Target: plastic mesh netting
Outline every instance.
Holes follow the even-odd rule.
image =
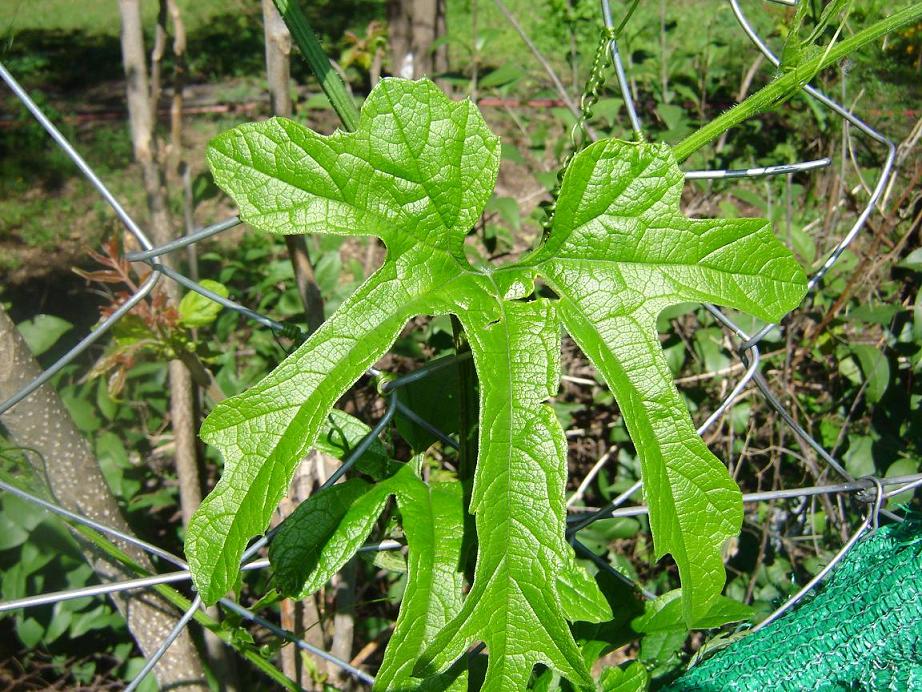
[[[800,605],[765,628],[738,641],[693,668],[671,686],[673,690],[780,690],[827,689],[922,690],[922,522],[915,521],[880,529],[859,542],[829,576],[827,582]]]

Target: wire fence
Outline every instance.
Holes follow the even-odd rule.
[[[276,333],[297,339],[304,336],[299,330],[217,294],[160,261],[163,256],[229,230],[241,223],[237,216],[220,221],[157,248],[93,170],[1,63],[0,77],[104,199],[127,230],[138,242],[142,250],[125,254],[126,261],[146,263],[152,271],[136,291],[76,345],[40,375],[0,405],[0,416],[46,383],[100,339],[165,277]],[[753,385],[784,423],[843,480],[833,484],[745,494],[744,502],[760,502],[825,495],[851,494],[868,503],[868,515],[825,568],[762,624],[772,621],[811,590],[866,532],[876,527],[879,513],[899,522],[901,518],[881,508],[885,499],[922,485],[922,474],[889,478],[856,478],[794,419],[761,372],[760,342],[778,325],[766,325],[750,335],[714,306],[705,307],[733,335],[743,374],[697,431],[700,435],[724,416],[747,387]],[[0,489],[75,523],[129,543],[176,566],[176,571],[64,591],[42,594],[0,603],[0,613],[91,596],[107,596],[118,592],[190,581],[188,566],[182,558],[127,533],[82,516],[1,480]],[[457,449],[459,443],[398,399],[399,389],[471,356],[467,353],[435,360],[414,371],[384,382],[379,389],[387,400],[386,412],[320,488],[328,487],[339,480],[399,414],[427,430],[444,444]],[[809,85],[803,89],[815,102],[844,119],[866,137],[886,149],[885,161],[865,206],[807,285],[812,292],[863,228],[882,196],[893,173],[896,148],[892,142],[846,108]],[[572,513],[568,518],[568,536],[578,553],[641,591],[647,598],[656,596],[630,580],[578,540],[578,532],[602,518],[638,516],[648,511],[643,505],[623,506],[642,489],[640,480],[597,511]],[[320,659],[333,663],[362,684],[371,684],[374,677],[274,624],[239,603],[225,597],[220,606]],[[814,170],[831,164],[829,158],[798,163],[739,170],[687,171],[687,179],[751,178]],[[197,595],[129,686],[133,691],[153,668],[202,605]],[[641,136],[643,127],[632,97],[616,40],[610,40],[611,57],[633,132]],[[779,59],[757,33],[736,0],[729,0],[730,7],[750,41],[776,67]],[[248,548],[240,564],[242,572],[267,568],[268,560],[256,557],[278,530],[278,526]],[[389,540],[363,546],[362,551],[394,550],[402,547],[399,542]],[[602,0],[603,21],[608,29],[615,28],[608,0]],[[579,483],[584,489],[605,462],[604,456]],[[379,378],[383,373],[371,368],[367,374]]]

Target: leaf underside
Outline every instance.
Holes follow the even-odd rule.
[[[395,496],[408,538],[411,581],[382,671],[387,689],[416,688],[420,678],[442,672],[474,642],[485,642],[489,659],[483,690],[524,689],[535,664],[541,662],[579,685],[593,684],[567,624],[571,620],[604,621],[612,614],[594,582],[577,564],[565,537],[566,442],[548,400],[558,392],[562,326],[598,368],[615,395],[640,456],[657,556],[671,554],[680,568],[684,617],[690,624],[709,612],[726,580],[719,549],[741,524],[741,496],[726,470],[702,442],[673,383],[656,334],[656,315],[670,304],[709,301],[774,321],[799,302],[806,286],[803,272],[763,220],[695,220],[678,212],[683,178],[667,146],[603,140],[578,153],[565,174],[548,242],[512,265],[471,267],[463,253],[464,238],[490,197],[498,169],[500,145],[470,101],[450,102],[431,82],[385,79],[368,96],[357,132],[321,136],[290,121],[276,119],[240,126],[216,138],[208,152],[216,182],[238,202],[242,219],[262,232],[308,232],[379,236],[388,248],[383,264],[299,349],[255,387],[218,405],[202,426],[202,437],[225,456],[224,475],[190,522],[186,549],[196,586],[206,602],[218,600],[233,583],[246,542],[264,531],[300,459],[313,445],[336,400],[390,347],[403,325],[415,315],[455,314],[467,330],[480,386],[479,451],[470,506],[478,532],[477,560],[470,592],[460,600],[460,570],[447,561],[455,550],[446,534],[437,539],[419,524],[454,507],[456,491],[424,483],[404,469],[374,485],[354,479],[312,498],[272,544],[277,583],[293,594],[316,589],[359,547],[391,496]],[[534,280],[543,279],[557,299],[533,299]],[[436,582],[446,577],[455,596],[427,597]],[[448,552],[435,556],[444,540]]]

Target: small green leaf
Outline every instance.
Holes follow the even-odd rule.
[[[726,368],[731,361],[722,347],[723,330],[716,328],[701,328],[696,330],[693,339],[696,350],[702,361],[706,371],[714,372]]]
[[[676,141],[688,135],[691,130],[688,124],[688,116],[685,109],[681,106],[672,104],[658,104],[657,111],[666,126],[667,131],[665,137],[671,141]]]
[[[600,677],[600,686],[603,692],[641,692],[649,687],[650,677],[642,663],[634,661],[622,667],[609,667],[604,669]]]
[[[557,581],[557,587],[563,609],[567,619],[573,622],[600,623],[610,620],[612,616],[612,611],[608,603],[593,579],[581,565],[573,561],[570,567],[562,572]]]
[[[135,314],[129,313],[116,322],[112,329],[113,336],[117,345],[121,347],[126,347],[131,346],[143,341],[148,341],[155,342],[158,336],[151,330],[140,316]]]
[[[332,409],[327,417],[326,424],[322,426],[314,445],[318,450],[338,459],[345,459],[371,431],[370,426],[344,411]],[[400,463],[390,459],[387,450],[380,440],[375,438],[361,457],[356,462],[356,468],[376,480],[380,480],[387,477],[397,470]]]
[[[865,396],[869,404],[878,403],[886,392],[890,381],[890,372],[889,363],[885,355],[875,346],[863,344],[852,345],[850,351],[858,360],[866,385]]]
[[[521,227],[521,222],[520,209],[518,203],[515,198],[502,196],[493,196],[486,206],[486,212],[496,212],[512,229],[517,230]]]
[[[60,392],[61,398],[71,417],[78,429],[85,433],[92,433],[98,430],[102,424],[93,407],[76,391],[74,387],[67,387]]]
[[[39,314],[33,318],[20,323],[16,326],[33,355],[37,357],[50,349],[62,336],[74,327],[71,323],[61,318],[46,314]]]
[[[387,482],[371,485],[359,479],[351,479],[313,494],[294,511],[284,522],[270,544],[269,558],[273,567],[275,584],[281,593],[296,598],[303,598],[319,590],[355,553],[368,537],[393,490]]]
[[[26,619],[18,620],[16,624],[16,631],[19,638],[26,647],[31,649],[37,646],[42,639],[45,630],[41,624],[31,616]]]
[[[528,163],[518,148],[512,144],[504,142],[501,147],[502,155],[502,160],[524,165]]]
[[[524,76],[523,72],[512,64],[507,63],[488,73],[478,81],[478,85],[482,88],[489,88],[505,86],[514,83]]]
[[[284,523],[270,545],[269,557],[274,569],[274,579],[281,592],[301,599],[319,589],[351,558],[366,539],[391,496],[396,496],[402,524],[408,543],[408,580],[397,623],[376,678],[376,687],[383,689],[402,689],[411,683],[413,666],[420,651],[461,608],[463,576],[459,569],[463,527],[463,495],[460,483],[452,482],[426,485],[416,475],[412,464],[407,464],[390,478],[373,485],[354,479],[318,492],[303,502]],[[413,682],[414,690],[421,681]]]
[[[29,536],[29,532],[12,522],[9,517],[7,511],[0,511],[0,551],[8,550],[20,546],[28,540]]]
[[[750,619],[754,612],[751,607],[730,598],[719,596],[706,614],[697,620],[691,628],[686,627],[682,610],[681,590],[673,590],[645,604],[645,615],[635,618],[631,623],[635,630],[642,633],[650,633],[675,629],[681,629],[684,633],[687,629],[713,629],[729,623]]]
[[[848,450],[845,454],[845,470],[857,478],[874,475],[875,470],[874,457],[874,438],[864,435],[848,435]]]
[[[43,638],[46,644],[50,644],[57,640],[62,635],[67,632],[70,626],[74,611],[70,606],[71,602],[60,602],[55,604],[53,615]]]
[[[618,539],[633,538],[640,530],[640,523],[634,517],[617,517],[617,518],[597,520],[579,532],[580,540],[584,545],[597,553],[603,553],[607,551],[612,542]]]
[[[181,300],[178,309],[181,323],[185,326],[190,328],[203,327],[211,324],[217,317],[224,306],[195,291],[189,291]],[[229,296],[229,290],[225,285],[211,279],[202,279],[199,283],[204,288],[225,298]]]
[[[886,478],[915,475],[918,471],[920,465],[917,459],[903,458],[891,463],[885,474]],[[889,498],[887,502],[891,506],[897,506],[908,503],[912,500],[914,493],[912,489]]]
[[[69,636],[72,638],[77,638],[91,631],[110,628],[118,625],[124,622],[120,614],[111,610],[107,604],[101,604],[88,611],[75,614],[72,618],[69,630]]]
[[[375,553],[372,561],[375,566],[388,571],[400,574],[406,574],[407,570],[406,557],[399,551],[387,550],[383,550]]]
[[[684,645],[688,635],[687,629],[673,629],[661,630],[644,635],[640,644],[639,658],[646,663],[655,667],[654,673],[672,669],[679,664],[678,654]]]
[[[123,484],[123,478],[125,469],[130,467],[128,454],[119,436],[108,430],[97,435],[95,443],[96,454],[100,468],[107,483],[115,495],[129,501],[134,493],[126,493]]]
[[[919,272],[922,272],[922,248],[918,248],[910,252],[904,259],[899,262],[896,266]]]
[[[904,308],[898,304],[878,304],[870,303],[868,304],[862,304],[849,311],[847,317],[851,320],[882,325],[883,326],[889,325],[893,320]]]

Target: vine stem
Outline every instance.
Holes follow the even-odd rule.
[[[770,109],[791,92],[797,89],[805,73],[813,75],[863,46],[903,26],[922,19],[922,3],[917,3],[903,9],[842,41],[827,52],[806,62],[798,69],[777,78],[757,92],[719,116],[673,147],[673,153],[677,161],[681,162],[726,131],[753,116]]]
[[[333,69],[328,58],[302,10],[296,0],[273,0],[292,36],[319,82],[321,87],[341,121],[345,129],[351,132],[356,130],[359,122],[359,110],[347,91],[341,78]]]

